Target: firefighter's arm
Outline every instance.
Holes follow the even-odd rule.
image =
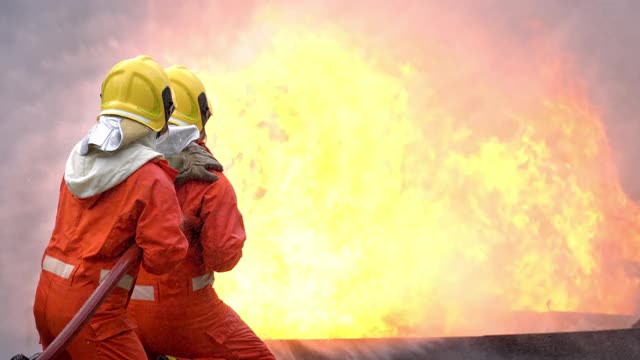
[[[181,230],[182,214],[176,195],[174,186],[170,179],[162,174],[149,183],[144,190],[146,194],[141,213],[137,223],[136,234],[136,242],[143,252],[142,266],[150,273],[158,275],[170,272],[185,258],[188,248],[188,241]]]
[[[237,206],[237,199],[233,187],[226,177],[219,172],[220,179],[216,182],[211,184],[204,195],[201,213],[202,227],[200,238],[203,251],[203,259],[207,271],[225,272],[234,268],[242,256],[242,251],[246,236],[242,215]]]

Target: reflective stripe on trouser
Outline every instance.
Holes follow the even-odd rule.
[[[42,265],[42,269],[68,280],[75,267],[74,265],[64,263],[60,260],[50,256],[46,254]]]
[[[124,289],[128,291],[131,290],[132,287],[134,283],[134,279],[131,275],[125,274],[120,280],[117,284],[117,286]],[[100,271],[100,283],[102,283],[107,276],[109,274],[110,270],[104,269]]]
[[[155,297],[154,286],[150,285],[136,285],[135,284],[131,299],[136,300],[151,301],[155,301]],[[197,291],[213,284],[214,282],[214,278],[213,273],[207,273],[207,274],[191,278],[192,286],[192,290]]]
[[[72,273],[75,268],[75,265],[65,263],[62,261],[53,257],[46,255],[42,265],[42,269],[56,275],[68,280]],[[134,281],[133,277],[127,274],[125,274],[122,279],[118,282],[117,286],[126,290],[129,291],[133,285]],[[102,282],[106,277],[111,270],[104,269],[100,271],[100,277],[99,281]]]

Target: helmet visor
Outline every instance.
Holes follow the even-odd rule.
[[[200,111],[202,122],[202,126],[204,127],[209,118],[212,116],[211,110],[210,110],[207,98],[205,93],[203,92],[198,96],[198,100]]]
[[[167,122],[168,121],[175,110],[175,105],[173,99],[171,90],[169,86],[167,86],[162,92],[162,96],[164,109],[165,113],[165,122]]]
[[[163,128],[158,132],[157,137],[159,139],[167,135],[168,133],[168,127],[169,123],[168,121],[175,110],[175,106],[172,95],[171,90],[169,86],[166,86],[162,93],[163,105],[165,113],[165,122]]]

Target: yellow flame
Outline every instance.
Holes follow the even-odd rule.
[[[213,152],[227,164],[226,173],[234,184],[249,233],[243,260],[231,273],[219,275],[215,289],[262,336],[270,338],[303,338],[450,335],[471,331],[472,324],[490,322],[492,312],[519,310],[624,313],[632,311],[636,281],[629,278],[620,264],[637,257],[638,213],[619,187],[599,117],[587,103],[561,93],[533,100],[534,106],[509,115],[502,113],[502,98],[486,98],[496,109],[495,118],[475,118],[472,109],[446,107],[450,102],[428,73],[407,62],[385,67],[373,56],[333,32],[308,32],[295,29],[278,33],[251,65],[235,71],[198,73],[216,100],[214,117],[207,131],[217,137]],[[412,108],[413,101],[422,104],[420,112]]]

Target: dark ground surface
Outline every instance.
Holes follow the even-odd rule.
[[[545,359],[583,359],[587,360],[640,359],[640,329],[625,329],[582,332],[534,334],[502,335],[474,337],[442,338],[401,338],[367,339],[311,340],[268,340],[269,346],[279,360],[303,359],[308,360],[348,359],[379,360],[439,359],[448,360],[502,360],[507,359],[522,360]]]
[[[268,345],[279,360],[301,359],[306,360],[350,359],[377,360],[437,359],[450,360],[504,360],[508,359],[521,360],[546,359],[605,359],[640,359],[640,329],[629,329],[637,318],[631,316],[572,312],[510,312],[503,314],[513,320],[514,328],[502,327],[502,331],[509,331],[514,335],[498,335],[431,338],[332,339],[314,340],[267,340]],[[487,323],[482,327],[486,333],[491,333],[496,325]],[[517,334],[526,328],[528,334]],[[549,332],[550,328],[562,332]],[[582,329],[593,329],[590,331],[576,331]],[[497,320],[501,314],[495,314]]]
[[[268,344],[278,359],[399,359],[444,359],[448,360],[505,359],[622,359],[640,359],[640,329],[596,331],[563,333],[506,335],[472,337],[417,339],[368,339],[338,340],[271,340]]]

